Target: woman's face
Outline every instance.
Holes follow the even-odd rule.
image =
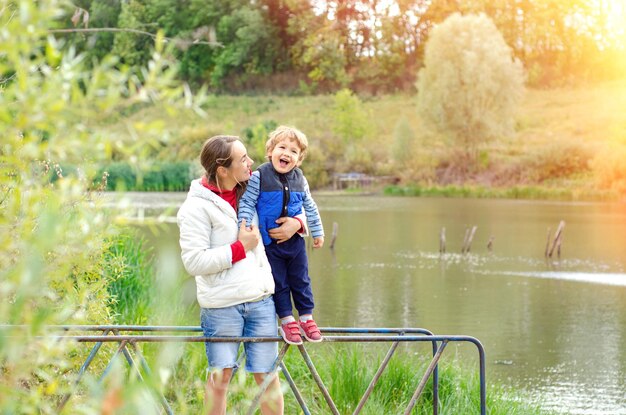
[[[245,147],[241,141],[235,141],[232,143],[231,154],[231,158],[232,162],[228,168],[226,168],[227,172],[223,180],[223,187],[230,190],[235,187],[238,183],[247,181],[250,177],[250,169],[253,163],[253,161],[248,155]]]

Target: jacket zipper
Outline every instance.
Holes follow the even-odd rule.
[[[289,202],[290,197],[289,190],[289,186],[288,181],[285,175],[280,174],[279,177],[280,180],[282,185],[283,197],[283,203],[281,217],[283,217],[287,216],[288,211],[287,207]]]

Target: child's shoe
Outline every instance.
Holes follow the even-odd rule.
[[[279,331],[285,342],[292,345],[302,345],[303,343],[297,321],[292,321],[281,325]]]
[[[316,323],[312,318],[308,320],[299,322],[300,328],[302,333],[306,339],[310,342],[322,342],[323,338],[319,329]]]

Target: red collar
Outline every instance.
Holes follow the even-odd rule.
[[[223,199],[232,206],[235,211],[237,211],[237,200],[236,187],[230,190],[226,190],[220,189],[212,184],[210,184],[204,175],[201,180],[201,184],[206,188],[210,190],[216,194]]]

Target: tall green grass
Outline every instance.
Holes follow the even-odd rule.
[[[197,176],[193,164],[187,161],[180,161],[178,162],[156,162],[144,171],[138,169],[128,162],[116,162],[102,167],[100,172],[96,177],[101,177],[106,172],[108,176],[106,186],[106,190],[112,191],[116,190],[121,191],[182,191],[188,189],[190,181]]]
[[[130,231],[126,231],[108,242],[108,247],[104,253],[102,274],[108,281],[107,289],[110,295],[109,309],[116,324],[146,324],[152,312],[152,306],[155,291],[153,285],[154,266],[152,260],[152,250],[146,246],[144,239]]]
[[[306,345],[307,349],[315,366],[340,414],[350,414],[354,411],[385,355],[388,346],[377,344],[357,344],[324,343],[319,345]],[[360,413],[367,415],[396,414],[404,412],[432,357],[427,349],[422,348],[423,356],[409,350],[413,345],[406,348],[400,348],[390,362]],[[177,413],[199,413],[204,405],[204,393],[205,369],[204,345],[196,343],[184,346],[182,356],[171,371],[172,375],[163,389],[171,405]],[[439,368],[439,415],[467,415],[480,414],[480,386],[477,368],[455,361],[447,361],[445,353]],[[314,414],[330,414],[330,409],[297,349],[293,346],[288,352],[284,362],[296,384],[310,412]],[[522,394],[496,385],[488,385],[487,390],[487,412],[491,415],[546,415],[550,413],[540,409]],[[251,376],[240,369],[231,382],[228,400],[228,413],[245,413],[259,389]],[[430,379],[413,409],[412,414],[425,415],[433,413],[433,400],[432,379]],[[302,410],[282,373],[280,377],[285,400],[285,414],[300,414]]]
[[[384,357],[388,347],[375,344],[343,344],[334,343],[312,346],[307,348],[316,367],[340,413],[348,414],[353,412]],[[432,357],[426,349],[417,349],[425,351],[423,355],[415,354],[416,344],[399,349],[390,361],[387,367],[362,410],[361,414],[395,414],[404,412]],[[445,357],[439,367],[439,414],[460,414],[467,415],[480,413],[479,372],[455,361],[447,362]],[[299,353],[294,349],[289,351],[285,360],[288,368],[312,413],[329,413],[329,409],[317,386],[313,381]],[[544,415],[537,407],[522,400],[511,400],[502,387],[490,386],[487,390],[487,402],[488,412],[492,415],[529,414]],[[432,414],[433,396],[432,383],[430,379],[412,413],[417,414]],[[299,407],[289,390],[285,395],[286,403],[286,413],[297,413]]]

